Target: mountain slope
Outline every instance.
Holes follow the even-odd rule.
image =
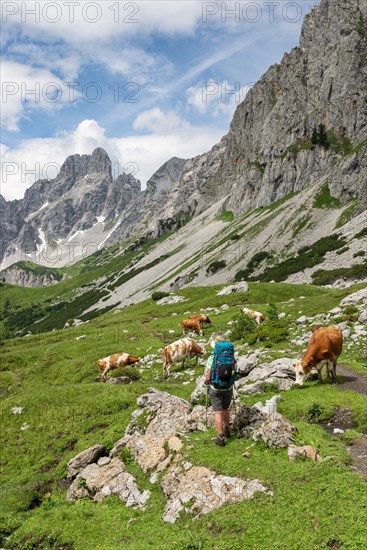
[[[242,277],[256,277],[297,282],[329,282],[342,277],[359,279],[367,276],[365,260],[366,250],[367,147],[366,134],[367,110],[365,98],[367,13],[366,2],[324,0],[305,18],[299,47],[286,54],[280,64],[271,67],[237,108],[229,132],[210,152],[189,160],[171,158],[149,179],[146,191],[140,191],[140,183],[128,174],[112,179],[110,159],[104,149],[97,149],[90,155],[73,155],[66,160],[55,181],[40,180],[29,188],[21,201],[0,202],[4,214],[3,235],[4,267],[15,263],[14,267],[1,273],[2,278],[13,283],[34,286],[55,282],[55,272],[39,272],[24,260],[58,269],[56,278],[66,277],[68,292],[80,294],[78,273],[89,270],[88,283],[99,289],[80,303],[80,313],[96,315],[99,310],[144,299],[156,288],[173,289],[192,284],[210,284]],[[313,257],[311,250],[330,234],[334,236]],[[315,276],[319,269],[335,272]],[[53,285],[63,292],[63,282]],[[98,282],[93,284],[93,271]]]

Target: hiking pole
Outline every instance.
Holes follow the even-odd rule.
[[[209,386],[207,383],[206,388],[206,395],[205,406],[206,410],[205,419],[206,428],[208,428],[208,392]]]
[[[235,419],[237,418],[237,406],[235,400],[234,392],[235,388],[235,384],[233,384],[232,401],[234,407]],[[237,438],[239,434],[239,429],[238,420],[237,422]]]

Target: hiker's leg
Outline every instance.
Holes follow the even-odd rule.
[[[222,422],[223,428],[224,430],[229,429],[229,419],[230,421],[229,409],[227,409],[222,411]]]
[[[223,435],[223,422],[222,415],[223,411],[216,411],[215,414],[215,425],[218,435]]]

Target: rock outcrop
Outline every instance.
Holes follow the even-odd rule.
[[[264,363],[257,366],[255,362],[250,363],[247,365],[248,369],[244,376],[239,379],[236,383],[237,388],[239,393],[248,394],[261,393],[263,386],[267,384],[274,384],[277,388],[277,389],[282,391],[291,389],[295,384],[295,372],[293,367],[291,366],[294,361],[292,358],[282,358],[274,360],[270,363]],[[254,364],[253,368],[250,367]]]
[[[91,497],[94,501],[99,502],[109,495],[116,494],[124,502],[127,507],[132,507],[144,509],[146,502],[150,496],[150,492],[146,490],[141,492],[136,483],[134,476],[125,471],[125,465],[117,458],[101,457],[96,464],[95,462],[89,464],[80,471],[77,476],[68,489],[67,499],[71,501]]]
[[[108,457],[99,455],[105,451],[102,446],[96,445],[73,458],[68,464],[68,477],[73,479],[67,494],[68,501],[83,498],[93,498],[97,503],[110,494],[117,494],[126,505],[143,509],[149,496],[149,491],[140,491],[133,476],[127,472],[125,466],[118,456],[125,446],[129,449],[137,463],[145,473],[149,474],[151,483],[159,482],[167,500],[162,520],[173,523],[178,520],[182,511],[196,517],[210,512],[226,503],[234,503],[251,498],[257,492],[265,492],[271,494],[259,480],[251,480],[221,475],[208,468],[195,466],[182,455],[185,435],[194,430],[206,430],[205,421],[205,409],[202,405],[192,408],[187,401],[150,387],[147,393],[137,398],[138,408],[132,415],[132,421],[126,429],[125,436],[116,442]],[[253,410],[263,420],[268,418]],[[213,414],[210,413],[210,424],[213,425]]]
[[[164,493],[168,501],[164,511],[163,520],[167,522],[173,523],[179,519],[180,512],[184,511],[196,517],[210,512],[222,505],[228,503],[229,504],[252,498],[256,492],[267,492],[267,489],[257,480],[245,480],[240,478],[221,475],[216,474],[214,471],[204,467],[191,467],[186,473],[185,468],[179,465],[175,465],[169,469],[161,484]]]

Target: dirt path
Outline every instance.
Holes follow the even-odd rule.
[[[362,394],[367,395],[367,377],[354,372],[342,365],[337,365],[337,373],[343,377],[344,381],[338,384],[342,389],[351,390]]]
[[[348,447],[351,458],[351,468],[358,473],[367,481],[367,437],[365,434],[364,437],[352,439]],[[354,372],[342,365],[337,365],[337,374],[343,376],[343,382],[338,382],[338,387],[343,390],[351,390],[367,396],[367,377]],[[335,417],[328,422],[323,423],[323,427],[329,434],[334,435],[334,428],[344,429],[344,431],[355,427],[354,419],[350,410],[338,407],[335,412]]]

